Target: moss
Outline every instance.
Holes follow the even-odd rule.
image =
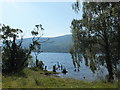
[[[5,88],[117,88],[117,85],[111,83],[97,82],[86,82],[78,80],[67,78],[53,77],[55,76],[50,75],[46,75],[46,73],[51,74],[55,74],[54,72],[44,71],[41,70],[37,68],[35,70],[33,69],[25,68],[23,71],[16,74],[10,75],[2,76],[3,81],[2,82],[2,87]]]

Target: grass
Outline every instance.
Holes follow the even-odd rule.
[[[88,82],[72,79],[68,78],[64,78],[56,77],[52,75],[49,74],[54,74],[53,72],[43,71],[37,68],[33,69],[25,68],[23,71],[13,75],[3,75],[2,78],[2,88],[117,88],[117,85],[112,83],[108,83],[100,82],[101,81],[97,82]]]

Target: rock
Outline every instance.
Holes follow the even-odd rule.
[[[62,73],[66,74],[68,72],[65,67],[62,72]]]

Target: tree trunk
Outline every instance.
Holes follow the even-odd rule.
[[[16,52],[15,54],[16,50],[16,46],[15,39],[16,41],[16,36],[14,36],[13,39],[12,46],[11,59],[11,70],[14,72],[16,68],[16,58],[15,60],[16,54],[15,56]]]
[[[109,52],[110,51],[106,50],[106,61],[107,67],[109,74],[108,82],[109,80],[109,82],[114,79],[113,74],[114,76],[113,71],[112,64]]]
[[[114,74],[113,73],[112,61],[111,60],[109,47],[108,40],[107,36],[105,39],[105,54],[107,67],[109,74],[108,82],[110,82],[114,79],[114,75],[113,77]]]

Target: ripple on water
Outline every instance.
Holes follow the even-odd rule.
[[[84,59],[82,62],[80,67],[80,71],[78,72],[79,71],[74,72],[74,67],[72,63],[72,59],[70,54],[68,53],[42,53],[38,56],[39,60],[42,60],[47,67],[48,70],[51,71],[52,71],[53,65],[55,65],[56,63],[56,66],[58,61],[61,66],[62,63],[63,68],[66,68],[68,72],[69,73],[65,74],[60,73],[62,74],[57,74],[58,76],[68,78],[72,78],[80,80],[93,81],[97,79],[98,78],[97,75],[98,77],[97,73],[93,74],[91,70],[90,70],[88,66],[87,68],[84,64]],[[105,70],[102,71],[105,72],[101,75],[105,76],[107,73],[107,71]],[[61,72],[59,69],[58,72]],[[34,56],[33,52],[32,55]]]

